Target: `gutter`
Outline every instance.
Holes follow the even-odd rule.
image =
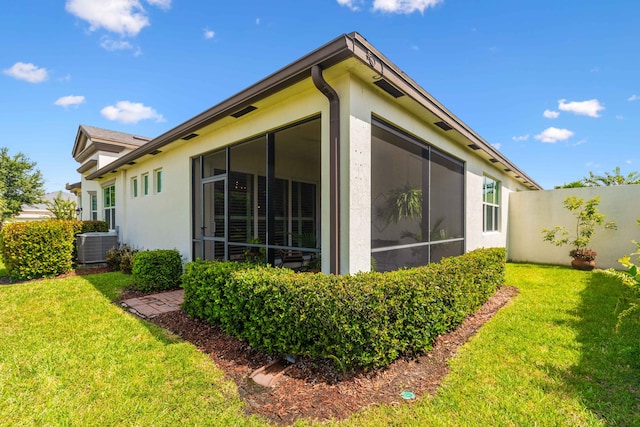
[[[330,172],[330,249],[330,273],[335,274],[340,274],[340,166],[340,101],[337,93],[324,79],[322,73],[322,67],[316,63],[311,69],[311,74],[313,82],[317,89],[325,95],[329,101],[330,113],[330,127],[329,134],[330,158],[329,162]]]

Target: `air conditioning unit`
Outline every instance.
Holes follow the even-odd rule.
[[[89,232],[76,235],[77,253],[77,260],[79,264],[97,263],[106,262],[106,254],[108,250],[118,245],[117,238],[117,233],[113,232]]]

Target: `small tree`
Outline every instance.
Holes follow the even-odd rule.
[[[0,200],[4,199],[5,205],[0,214],[0,220],[2,222],[17,215],[21,212],[23,204],[35,204],[41,202],[44,191],[44,185],[41,172],[36,167],[36,163],[29,160],[23,153],[19,153],[14,156],[10,156],[7,147],[0,148],[0,184]]]
[[[575,234],[573,237],[569,237],[571,233],[563,226],[556,226],[551,229],[542,229],[543,239],[557,246],[561,246],[569,244],[575,248],[569,252],[571,257],[578,258],[582,258],[588,261],[595,259],[596,253],[587,248],[598,226],[608,229],[617,229],[615,221],[605,222],[606,215],[598,212],[598,208],[600,201],[599,195],[587,201],[582,198],[575,196],[569,196],[563,202],[564,207],[573,213],[576,219]]]
[[[72,220],[76,219],[76,202],[72,200],[66,199],[62,197],[62,192],[60,191],[56,197],[51,201],[45,201],[45,204],[50,212],[52,213],[55,219],[64,220]]]

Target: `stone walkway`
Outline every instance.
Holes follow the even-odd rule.
[[[184,299],[184,289],[171,291],[154,294],[141,297],[128,299],[121,301],[121,306],[137,316],[144,318],[151,318],[164,313],[181,310],[179,309]]]

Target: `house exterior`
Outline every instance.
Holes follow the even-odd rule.
[[[263,249],[269,261],[277,264],[282,251],[301,250],[308,259],[320,257],[323,272],[344,274],[370,270],[373,262],[379,271],[419,265],[481,247],[506,246],[509,197],[512,192],[542,189],[535,182],[395,66],[360,35],[354,32],[337,38],[237,94],[151,140],[80,125],[72,154],[81,165],[78,170],[82,177],[79,187],[82,219],[106,219],[121,241],[139,249],[177,248],[186,259],[242,259],[251,249]]]

